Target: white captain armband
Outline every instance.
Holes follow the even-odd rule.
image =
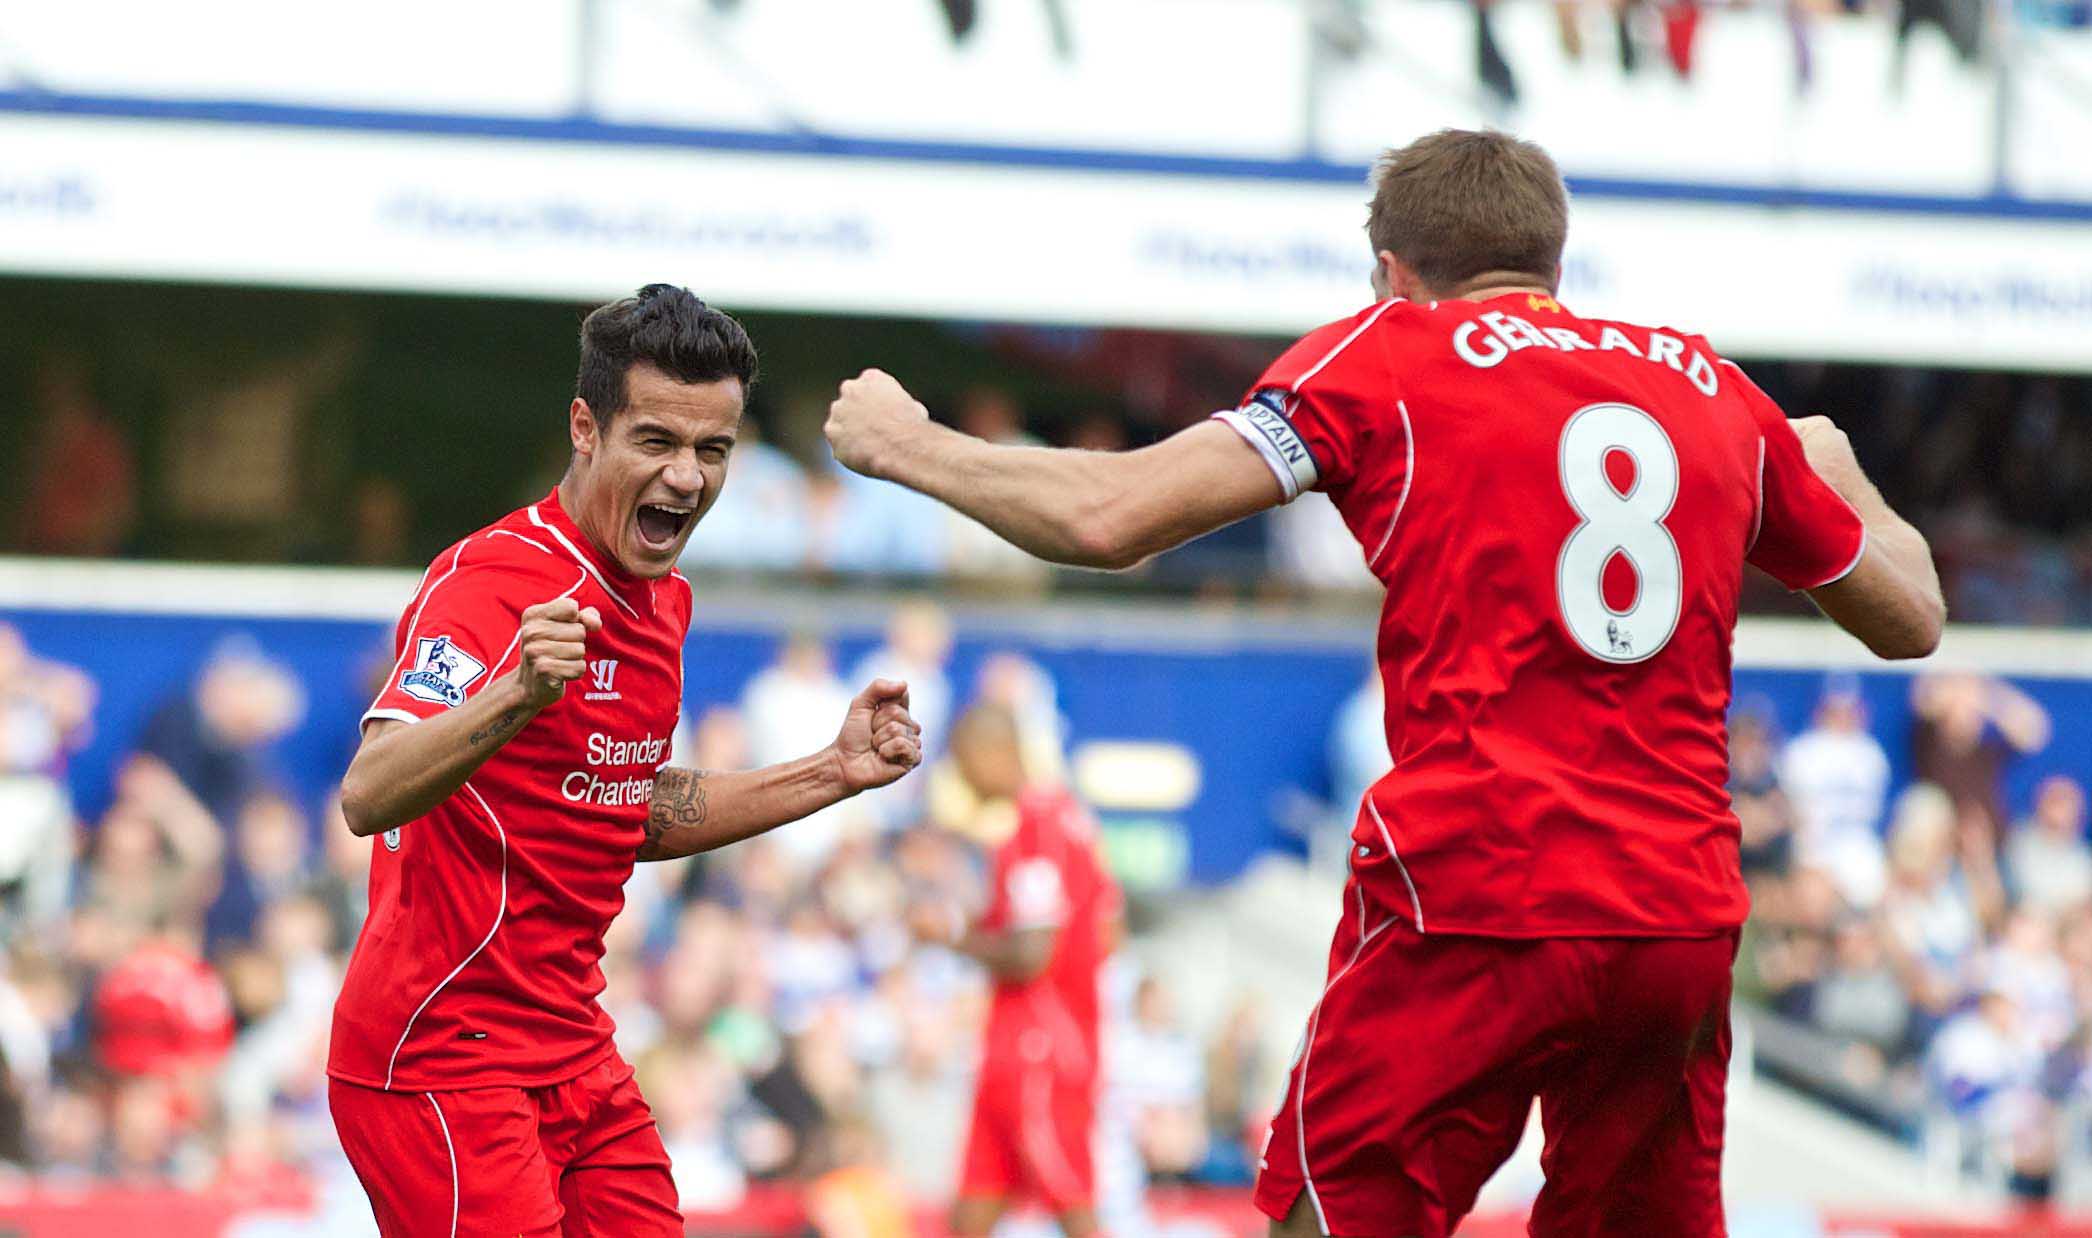
[[[1286,501],[1294,500],[1302,491],[1314,488],[1319,476],[1316,464],[1304,441],[1291,424],[1282,393],[1273,390],[1259,391],[1239,409],[1219,411],[1212,416],[1228,425],[1257,450],[1281,485]]]

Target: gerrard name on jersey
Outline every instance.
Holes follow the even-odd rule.
[[[1682,338],[1659,331],[1645,331],[1645,342],[1638,346],[1623,327],[1607,323],[1599,327],[1595,341],[1571,326],[1541,327],[1526,319],[1503,311],[1487,311],[1459,324],[1450,335],[1454,352],[1470,365],[1487,369],[1501,364],[1515,352],[1534,347],[1566,351],[1617,351],[1677,370],[1702,394],[1713,398],[1720,390],[1717,367]],[[1559,307],[1549,303],[1548,307],[1560,313]]]

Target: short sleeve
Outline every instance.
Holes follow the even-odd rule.
[[[1814,471],[1807,461],[1799,439],[1781,409],[1733,365],[1729,373],[1752,411],[1760,436],[1757,511],[1753,535],[1747,551],[1747,559],[1792,590],[1811,590],[1841,579],[1856,567],[1865,549],[1865,525],[1854,508]]]
[[[475,563],[462,553],[447,568],[440,559],[421,591],[403,615],[396,636],[396,661],[379,695],[360,720],[388,719],[415,723],[462,704],[495,677],[514,653],[523,609],[557,596],[561,585],[498,562]]]
[[[1255,448],[1278,480],[1289,502],[1305,490],[1342,488],[1355,476],[1371,428],[1371,409],[1394,401],[1381,349],[1360,339],[1394,301],[1390,300],[1349,319],[1323,327],[1301,339],[1266,370],[1239,407],[1214,414]]]

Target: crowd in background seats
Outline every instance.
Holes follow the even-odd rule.
[[[96,819],[74,819],[67,766],[97,721],[95,684],[80,671],[42,659],[0,624],[0,1017],[0,1180],[211,1187],[244,1199],[308,1207],[315,1184],[335,1183],[348,1225],[368,1222],[333,1140],[323,1071],[333,998],[363,915],[372,843],[349,835],[335,802],[299,803],[269,752],[307,707],[293,676],[236,638],[217,648],[193,683],[176,686],[142,729]],[[958,1168],[987,989],[970,960],[912,938],[908,918],[918,902],[979,901],[984,859],[955,832],[930,825],[946,777],[934,770],[720,854],[638,866],[608,940],[603,1001],[658,1117],[687,1209],[727,1212],[757,1183],[800,1183],[816,1203],[879,1193],[936,1204],[949,1198]],[[1135,1208],[1142,1181],[1246,1183],[1279,1066],[1248,998],[1210,1038],[1185,1028],[1166,983],[1121,961],[1109,975],[1108,1030],[1114,1062],[1102,1133],[1108,1207]],[[820,640],[793,637],[733,703],[708,710],[678,735],[677,762],[726,769],[800,754],[831,739],[852,684],[872,675],[905,675],[919,716],[940,735],[961,699],[996,700],[1023,718],[1027,743],[1056,751],[1061,738],[1051,679],[1018,655],[988,658],[972,685],[949,682],[950,626],[933,605],[899,607],[884,643],[841,678]]]

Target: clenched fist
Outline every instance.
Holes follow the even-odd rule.
[[[850,794],[892,783],[921,763],[921,728],[907,711],[908,691],[905,682],[875,679],[852,702],[833,749],[846,791]]]
[[[586,636],[600,630],[603,622],[597,610],[567,597],[531,606],[524,611],[518,637],[519,663],[516,674],[531,706],[541,709],[561,699],[566,685],[585,673]]]
[[[879,454],[891,444],[930,423],[928,411],[893,377],[877,369],[867,369],[854,379],[842,382],[837,399],[832,403],[824,431],[838,462],[848,469],[871,477],[879,477]]]

